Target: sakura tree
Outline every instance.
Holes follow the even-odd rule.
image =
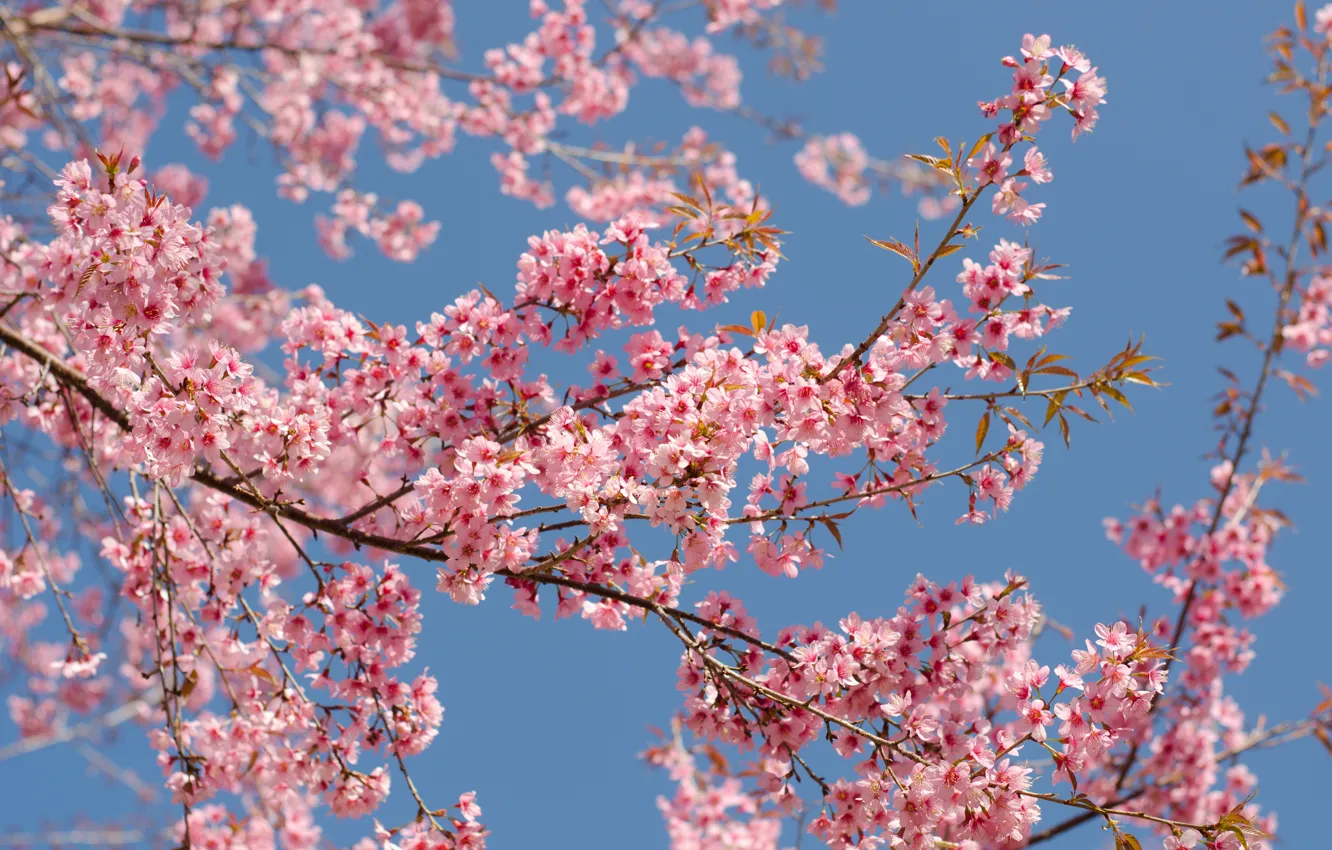
[[[788,24],[781,0],[530,4],[529,36],[464,58],[444,0],[150,0],[0,4],[6,74],[0,97],[4,214],[0,221],[0,518],[0,632],[9,722],[3,762],[75,744],[117,781],[170,795],[171,815],[153,830],[127,832],[112,824],[21,836],[13,843],[243,847],[323,847],[331,820],[354,819],[361,848],[480,848],[505,834],[464,774],[444,788],[416,780],[445,719],[438,691],[451,651],[430,642],[423,593],[611,630],[659,629],[674,641],[679,704],[661,706],[669,729],[642,754],[675,788],[658,802],[673,848],[776,848],[802,839],[838,848],[1012,848],[1102,826],[1117,848],[1266,849],[1278,829],[1243,755],[1302,738],[1332,746],[1332,695],[1305,718],[1252,722],[1225,687],[1254,657],[1245,620],[1268,613],[1288,587],[1266,556],[1288,519],[1264,500],[1270,487],[1299,479],[1293,463],[1263,448],[1260,411],[1271,392],[1308,394],[1332,347],[1332,272],[1323,264],[1330,213],[1313,194],[1332,147],[1321,137],[1332,57],[1332,6],[1296,18],[1270,38],[1274,86],[1301,102],[1272,113],[1273,142],[1247,150],[1247,184],[1262,185],[1272,212],[1246,213],[1226,255],[1272,291],[1261,311],[1229,301],[1217,336],[1250,345],[1251,368],[1224,373],[1212,474],[1187,505],[1152,499],[1105,530],[1175,601],[1132,622],[1115,614],[1070,644],[1037,639],[1059,629],[1016,564],[974,576],[966,560],[903,571],[904,598],[851,600],[838,623],[760,624],[725,581],[739,569],[797,581],[840,549],[847,519],[867,510],[912,517],[925,499],[955,504],[959,524],[996,523],[1034,481],[1052,437],[1071,449],[1071,429],[1158,384],[1158,360],[1134,341],[1087,370],[1056,350],[1070,306],[1046,301],[1060,268],[1031,247],[1054,169],[1081,169],[1108,91],[1103,71],[1071,44],[1019,32],[991,79],[977,82],[975,132],[906,157],[876,158],[852,133],[814,133],[742,102],[740,64],[721,37],[737,36],[770,55],[771,71],[799,79],[818,70],[818,39]],[[356,167],[369,130],[387,166],[409,173],[452,153],[459,133],[489,140],[498,191],[543,209],[560,199],[580,223],[530,236],[522,255],[495,260],[514,287],[423,295],[411,328],[341,309],[316,285],[289,289],[270,279],[253,215],[240,205],[201,211],[207,182],[178,164],[144,162],[158,127],[182,127],[203,153],[220,158],[243,139],[264,143],[280,167],[277,195],[314,208],[321,247],[344,259],[360,236],[395,261],[432,263],[439,228],[428,201],[385,201]],[[887,186],[912,196],[922,223],[913,233],[872,239],[895,283],[871,318],[848,317],[842,338],[824,340],[766,310],[758,292],[783,263],[780,195],[744,179],[734,148],[765,139],[791,144],[792,172],[855,206]],[[703,125],[728,112],[753,125],[753,136],[725,143],[698,125],[666,143],[572,145],[566,129],[616,123],[648,79],[669,80]],[[96,748],[117,728],[152,750],[161,775],[141,777]],[[1055,164],[1039,144],[1063,132],[1082,143]],[[739,325],[685,313],[747,303]],[[410,801],[407,820],[387,818],[389,796]]]

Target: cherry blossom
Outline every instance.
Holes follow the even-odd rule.
[[[1037,257],[1024,230],[1059,211],[1036,199],[1055,172],[1034,138],[1049,122],[1071,120],[1074,139],[1095,127],[1107,81],[1079,50],[1030,33],[1001,64],[1008,91],[982,103],[971,141],[936,138],[938,151],[887,164],[850,133],[820,135],[781,125],[805,179],[856,206],[890,178],[941,220],[924,238],[870,240],[904,276],[880,317],[847,322],[846,336],[818,340],[807,325],[753,309],[746,324],[695,316],[736,301],[752,306],[783,265],[787,235],[730,146],[696,126],[664,144],[573,145],[563,131],[621,116],[642,79],[675,88],[691,110],[743,112],[741,63],[715,39],[773,24],[777,0],[711,0],[689,10],[630,0],[596,13],[581,0],[531,0],[529,33],[462,71],[450,3],[319,3],[50,5],[3,13],[12,50],[0,98],[0,147],[25,153],[39,144],[64,160],[35,210],[0,217],[0,424],[41,448],[1,454],[0,650],[14,671],[5,703],[19,751],[50,747],[94,729],[131,723],[151,751],[175,816],[164,833],[183,847],[320,847],[333,818],[357,821],[361,848],[484,848],[492,830],[471,787],[424,788],[412,775],[447,721],[440,685],[461,674],[422,638],[424,593],[471,606],[506,600],[524,617],[578,618],[597,631],[664,628],[679,647],[672,731],[643,754],[675,787],[657,802],[674,848],[776,848],[789,818],[831,848],[997,848],[1036,844],[1088,820],[1104,821],[1125,848],[1153,829],[1165,848],[1266,849],[1277,825],[1242,754],[1285,738],[1327,734],[1332,706],[1277,727],[1250,723],[1225,686],[1257,657],[1245,620],[1271,612],[1287,589],[1267,555],[1287,519],[1261,499],[1268,485],[1298,478],[1283,458],[1251,459],[1260,401],[1278,377],[1299,394],[1332,348],[1332,273],[1271,244],[1252,213],[1228,252],[1277,294],[1269,332],[1231,301],[1219,335],[1255,343],[1262,362],[1251,389],[1233,377],[1214,412],[1222,433],[1203,499],[1169,508],[1155,497],[1105,531],[1162,589],[1170,607],[1136,622],[1109,616],[1065,647],[1037,641],[1054,623],[1025,577],[998,564],[942,563],[905,580],[900,599],[865,598],[835,623],[760,624],[759,607],[714,584],[728,568],[799,582],[809,570],[856,568],[838,561],[844,521],[855,512],[944,502],[963,525],[998,522],[1040,482],[1051,428],[1070,446],[1070,418],[1125,405],[1133,385],[1154,386],[1154,358],[1132,343],[1082,374],[1051,348],[1072,308],[1045,303],[1054,264]],[[348,312],[315,285],[286,290],[270,278],[254,216],[240,205],[204,210],[208,181],[177,164],[146,167],[141,157],[171,98],[188,95],[184,131],[208,156],[221,157],[248,131],[272,144],[284,200],[317,204],[318,241],[340,259],[359,235],[394,261],[415,261],[441,236],[427,205],[360,186],[367,137],[390,167],[407,172],[453,151],[458,133],[485,140],[501,193],[546,208],[560,195],[580,220],[532,234],[508,262],[513,285],[456,292],[408,326]],[[1315,148],[1290,142],[1251,157],[1249,177],[1294,186],[1296,235],[1321,257],[1326,213],[1306,202]],[[558,383],[533,363],[558,354],[588,386]],[[409,800],[406,823],[388,823],[388,798]],[[1296,38],[1287,31],[1272,50],[1284,64]],[[1285,347],[1304,354],[1302,366],[1276,365]],[[973,246],[983,221],[1002,235]]]

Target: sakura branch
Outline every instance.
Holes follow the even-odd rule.
[[[1022,576],[936,583],[917,575],[899,607],[763,634],[743,603],[709,579],[732,561],[787,580],[827,564],[846,517],[900,500],[912,516],[926,497],[954,501],[964,523],[998,521],[1046,460],[1025,408],[1034,403],[1069,443],[1069,414],[1092,418],[1075,400],[1127,406],[1131,384],[1155,386],[1153,358],[1133,343],[1084,376],[1046,343],[1070,314],[1044,300],[1057,268],[1017,235],[964,258],[989,198],[990,226],[1029,228],[1046,212],[1038,188],[1054,176],[1034,137],[1066,112],[1075,138],[1095,126],[1107,83],[1077,49],[1026,35],[1006,94],[982,104],[976,139],[912,158],[952,191],[954,219],[935,234],[872,241],[910,265],[877,321],[826,352],[806,329],[753,310],[748,324],[666,326],[665,321],[750,297],[778,272],[787,233],[725,149],[694,129],[675,147],[581,145],[555,137],[560,115],[595,123],[624,111],[635,74],[672,80],[694,107],[736,109],[736,62],[662,24],[662,17],[701,12],[707,32],[772,27],[772,0],[695,7],[626,1],[610,9],[615,46],[601,50],[582,3],[531,4],[539,27],[524,42],[485,54],[486,74],[451,73],[452,17],[447,4],[313,4],[274,13],[266,7],[4,10],[9,43],[26,61],[6,77],[17,134],[54,128],[61,109],[127,142],[142,141],[151,124],[117,73],[162,96],[181,78],[194,89],[193,135],[220,154],[244,120],[282,151],[281,190],[295,201],[320,191],[337,198],[321,238],[338,255],[357,231],[406,260],[434,238],[420,208],[403,202],[390,215],[351,182],[361,133],[376,128],[392,165],[409,170],[451,148],[455,130],[501,140],[502,191],[546,204],[554,188],[530,175],[528,157],[551,155],[591,181],[566,199],[589,223],[530,236],[508,293],[477,286],[407,327],[347,313],[315,286],[288,293],[267,279],[249,212],[237,206],[194,218],[207,186],[178,167],[147,176],[133,150],[75,158],[59,171],[46,231],[0,220],[0,425],[48,445],[106,507],[83,509],[68,540],[41,465],[4,457],[0,473],[10,505],[0,557],[0,635],[19,676],[8,704],[24,753],[77,739],[69,714],[111,717],[133,705],[176,808],[170,835],[183,846],[317,845],[326,816],[366,819],[361,846],[480,849],[490,832],[472,790],[425,788],[412,773],[444,723],[420,613],[424,580],[459,604],[483,605],[506,587],[523,616],[579,617],[601,631],[664,627],[680,644],[682,708],[667,744],[648,752],[681,786],[663,807],[672,841],[773,846],[788,815],[830,847],[993,848],[1041,840],[1099,818],[1127,848],[1153,828],[1173,847],[1257,848],[1270,832],[1238,767],[1217,790],[1217,763],[1270,742],[1326,734],[1325,706],[1307,723],[1252,730],[1219,694],[1220,670],[1247,664],[1247,643],[1222,612],[1261,613],[1281,591],[1262,554],[1280,519],[1258,501],[1261,485],[1294,476],[1275,459],[1243,474],[1257,409],[1283,345],[1320,345],[1319,278],[1296,262],[1301,243],[1321,254],[1321,220],[1305,185],[1321,166],[1310,140],[1250,157],[1256,173],[1297,187],[1295,240],[1271,246],[1256,221],[1244,250],[1278,290],[1277,316],[1254,391],[1231,396],[1216,502],[1167,516],[1154,505],[1127,544],[1179,597],[1178,626],[1107,621],[1052,669],[1038,659],[1036,637],[1049,622]],[[590,378],[559,387],[531,364],[540,348],[572,359]],[[106,570],[123,611],[112,628],[85,559]],[[1302,26],[1297,42],[1318,57],[1306,90],[1322,91],[1324,46]],[[49,642],[42,593],[55,599],[68,641]],[[409,797],[410,821],[379,822],[391,792]],[[980,402],[980,423],[948,439],[948,424]],[[734,775],[721,749],[734,747],[753,762]],[[64,70],[55,90],[38,79],[53,60]],[[1044,813],[1062,808],[1070,820],[1038,832]],[[1184,753],[1198,771],[1168,774]]]
[[[599,233],[584,228],[532,238],[511,304],[475,291],[418,326],[414,343],[403,328],[365,324],[338,310],[313,288],[282,323],[289,376],[285,394],[267,387],[232,346],[198,337],[226,296],[221,281],[233,259],[254,266],[244,237],[218,240],[136,176],[138,159],[101,155],[97,174],[85,161],[67,166],[51,216],[62,233],[57,249],[24,240],[9,247],[15,289],[51,296],[14,306],[0,332],[12,351],[14,398],[58,425],[48,436],[92,449],[95,469],[133,469],[153,486],[125,497],[127,528],[101,551],[125,576],[152,636],[135,655],[161,683],[161,732],[154,738],[189,841],[210,796],[264,786],[285,759],[271,747],[250,748],[243,771],[200,731],[221,722],[225,738],[247,733],[251,710],[280,711],[284,723],[348,712],[358,740],[315,739],[303,782],[281,799],[292,805],[323,803],[342,815],[368,813],[388,791],[388,771],[351,769],[357,748],[381,749],[398,765],[430,833],[457,840],[412,782],[404,760],[428,744],[438,722],[429,678],[403,689],[386,670],[411,658],[416,619],[393,609],[416,604],[393,567],[372,581],[361,565],[314,561],[287,524],[349,543],[439,563],[438,586],[460,602],[479,603],[496,574],[514,585],[520,609],[539,615],[536,587],[554,586],[560,616],[579,611],[598,628],[623,628],[630,607],[710,629],[782,659],[782,648],[677,606],[685,575],[733,554],[729,492],[743,455],[805,477],[808,453],[895,439],[917,450],[875,451],[872,478],[889,462],[915,489],[935,479],[922,456],[943,434],[937,412],[906,405],[893,388],[911,359],[884,338],[852,380],[819,380],[827,364],[801,328],[754,323],[750,351],[724,347],[736,329],[667,341],[657,330],[633,334],[625,350],[633,372],[618,386],[616,360],[599,350],[591,367],[599,385],[570,391],[577,404],[534,415],[529,410],[553,402],[551,387],[522,373],[529,345],[551,345],[571,355],[620,328],[649,325],[666,304],[701,310],[766,280],[778,264],[780,234],[755,198],[744,207],[717,199],[706,173],[667,210],[679,220],[667,243],[651,239],[653,224],[635,213]],[[952,306],[922,292],[909,319],[892,335],[938,363],[960,355]],[[761,569],[790,576],[823,558],[809,536],[755,531],[748,547]],[[676,553],[666,560],[624,559],[623,524],[631,519],[666,527],[676,536]],[[275,595],[281,563],[306,565],[318,588],[298,609]],[[365,486],[334,493],[310,486],[329,472],[328,461],[362,468],[343,479]],[[308,670],[342,702],[339,709],[315,707],[295,679]],[[1017,431],[1009,448],[1026,453],[1012,468],[1028,478],[1039,461],[1039,445]],[[1007,242],[997,249],[1026,293],[1027,253]],[[217,687],[226,692],[233,718],[222,722],[205,708]],[[529,512],[516,508],[525,487],[558,501]],[[520,520],[562,508],[575,519],[526,528]],[[582,537],[538,549],[541,538],[559,528],[583,528]],[[990,472],[979,486],[1004,506],[1011,489]],[[182,500],[173,491],[188,480],[221,494]],[[215,630],[230,619],[254,635],[248,645]],[[761,510],[768,474],[759,472],[748,507]],[[495,382],[477,386],[465,367],[476,360]],[[861,503],[908,487],[894,484],[856,494]],[[250,562],[236,548],[268,540]],[[332,678],[331,660],[342,662],[347,684]],[[630,395],[619,413],[597,404]],[[373,613],[346,614],[374,596]],[[47,267],[55,251],[66,260],[60,272]],[[246,520],[236,505],[259,509]]]
[[[672,153],[657,154],[650,139],[621,151],[565,142],[562,118],[597,126],[625,112],[640,79],[665,78],[676,84],[687,102],[698,110],[739,108],[741,71],[736,58],[717,51],[713,38],[729,30],[782,34],[781,43],[813,46],[817,40],[769,18],[775,2],[670,3],[630,1],[608,5],[600,27],[582,0],[566,0],[559,9],[537,0],[527,6],[537,25],[524,40],[484,51],[480,70],[460,67],[451,3],[408,0],[384,3],[206,4],[171,2],[102,5],[56,2],[3,10],[0,48],[13,52],[0,105],[8,128],[0,149],[12,149],[17,176],[48,166],[23,148],[33,133],[58,157],[68,149],[89,157],[97,144],[141,150],[161,119],[161,102],[187,88],[194,96],[185,130],[205,154],[217,158],[233,147],[245,128],[272,147],[283,168],[278,193],[297,204],[322,195],[331,199],[318,219],[323,247],[337,257],[349,257],[354,234],[373,240],[391,258],[411,262],[436,239],[438,227],[416,201],[382,199],[377,192],[356,186],[357,157],[367,130],[377,134],[389,166],[407,173],[452,152],[459,132],[496,141],[502,148],[489,156],[503,192],[544,207],[555,203],[555,180],[534,173],[537,158],[566,164],[586,185],[572,185],[564,198],[578,216],[609,222],[633,211],[660,210],[700,167],[740,205],[751,201],[755,189],[736,173],[735,156],[695,126]],[[705,30],[692,36],[667,24],[666,18]]]
[[[1250,168],[1242,185],[1271,181],[1285,187],[1294,198],[1291,234],[1279,243],[1267,237],[1260,221],[1248,211],[1239,213],[1250,235],[1232,237],[1227,258],[1247,256],[1242,273],[1266,277],[1275,295],[1270,331],[1260,336],[1244,335],[1245,313],[1237,303],[1228,301],[1229,321],[1220,323],[1219,341],[1238,335],[1248,338],[1261,357],[1251,390],[1239,390],[1239,379],[1227,369],[1221,370],[1231,383],[1214,411],[1220,433],[1211,480],[1214,494],[1189,509],[1179,506],[1167,512],[1154,499],[1130,525],[1107,519],[1107,532],[1174,594],[1180,606],[1172,625],[1157,626],[1190,662],[1181,693],[1164,703],[1172,716],[1163,732],[1148,726],[1120,765],[1114,791],[1135,783],[1152,787],[1146,797],[1167,811],[1214,816],[1225,814],[1247,829],[1256,816],[1257,807],[1234,799],[1169,795],[1151,779],[1176,770],[1184,757],[1194,761],[1202,776],[1217,771],[1216,745],[1242,735],[1243,716],[1223,694],[1220,683],[1223,672],[1242,672],[1251,658],[1252,635],[1228,621],[1228,610],[1246,619],[1269,611],[1280,600],[1285,585],[1264,558],[1274,535],[1289,522],[1280,513],[1258,506],[1258,496],[1265,483],[1301,480],[1289,466],[1267,454],[1247,472],[1243,468],[1251,453],[1261,404],[1274,376],[1282,375],[1296,393],[1309,392],[1309,380],[1277,365],[1288,340],[1299,340],[1311,366],[1322,362],[1317,347],[1321,303],[1319,258],[1325,253],[1324,214],[1311,204],[1312,183],[1324,160],[1317,146],[1320,126],[1326,113],[1321,90],[1328,73],[1326,26],[1332,11],[1322,10],[1311,30],[1302,4],[1296,4],[1296,27],[1277,30],[1269,47],[1276,68],[1269,79],[1283,91],[1309,97],[1308,126],[1299,138],[1275,111],[1271,121],[1284,140],[1247,153]],[[1231,768],[1231,786],[1251,789],[1255,780],[1240,768]],[[1223,721],[1203,720],[1209,706],[1215,706]],[[1307,59],[1309,70],[1300,70],[1295,55]],[[1145,764],[1138,764],[1144,749],[1152,753]],[[1299,258],[1306,245],[1310,260]]]

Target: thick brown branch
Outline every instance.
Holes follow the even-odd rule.
[[[265,513],[290,520],[313,531],[344,539],[358,547],[374,548],[438,563],[447,562],[447,556],[441,551],[409,541],[404,541],[351,528],[346,520],[320,517],[292,504],[271,502],[258,493],[224,479],[210,469],[197,468],[191,477],[196,483],[227,495]],[[546,572],[499,570],[496,575],[543,584],[560,586],[619,602],[647,611],[666,610],[684,620],[743,641],[771,653],[790,659],[789,654],[780,648],[733,628],[717,624],[682,609],[671,608],[611,587],[581,581]],[[88,384],[88,379],[49,351],[25,337],[11,326],[0,322],[0,340],[44,366],[54,378],[81,396],[125,431],[133,430],[129,418]]]

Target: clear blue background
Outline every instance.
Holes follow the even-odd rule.
[[[1267,321],[1274,298],[1267,287],[1219,264],[1223,238],[1236,230],[1243,143],[1259,144],[1274,134],[1264,115],[1276,106],[1298,126],[1299,105],[1264,88],[1263,36],[1290,18],[1288,2],[1204,3],[848,3],[833,17],[792,13],[825,37],[825,72],[798,86],[766,75],[762,57],[723,37],[745,60],[744,100],[764,113],[797,115],[810,131],[855,131],[877,156],[931,150],[934,135],[971,139],[988,129],[974,104],[1005,92],[1010,76],[997,59],[1016,52],[1025,31],[1082,47],[1109,80],[1109,99],[1095,133],[1070,146],[1064,119],[1042,134],[1057,179],[1038,193],[1047,217],[1030,232],[1039,254],[1067,264],[1070,277],[1046,298],[1075,308],[1067,328],[1048,339],[1085,371],[1098,366],[1133,334],[1165,359],[1167,388],[1133,394],[1137,414],[1095,426],[1076,421],[1071,453],[1049,431],[1046,463],[1008,515],[982,528],[955,528],[964,498],[957,489],[931,492],[917,524],[900,506],[860,515],[843,528],[847,548],[823,569],[790,582],[761,575],[745,562],[696,582],[737,592],[768,634],[786,624],[893,610],[917,570],[943,582],[971,573],[988,579],[1011,567],[1027,575],[1051,616],[1085,635],[1097,621],[1173,611],[1168,596],[1102,536],[1101,518],[1122,516],[1161,485],[1167,505],[1208,494],[1205,452],[1213,443],[1207,398],[1221,386],[1214,367],[1222,362],[1250,381],[1258,359],[1244,344],[1211,342],[1227,296]],[[655,796],[672,791],[665,778],[634,758],[680,703],[673,682],[679,647],[658,627],[596,633],[582,621],[534,622],[509,610],[510,595],[499,586],[485,605],[466,609],[430,592],[421,658],[439,676],[446,713],[441,735],[413,772],[428,798],[441,804],[476,789],[496,848],[665,846]],[[415,197],[444,224],[439,241],[415,266],[392,264],[365,242],[345,264],[331,261],[315,246],[311,206],[295,207],[274,198],[272,161],[262,146],[239,143],[222,164],[207,164],[180,135],[178,110],[149,153],[150,167],[180,160],[212,179],[205,207],[239,202],[252,207],[274,281],[291,288],[317,281],[341,307],[410,326],[480,281],[497,294],[508,290],[527,234],[576,223],[563,204],[545,212],[500,195],[487,159],[494,143],[461,136],[457,153],[404,178],[378,165],[372,141],[362,148],[360,183],[386,197]],[[790,257],[765,291],[744,293],[721,312],[683,317],[698,327],[738,320],[758,308],[807,325],[826,351],[860,338],[901,289],[904,266],[861,238],[910,235],[915,204],[892,193],[851,209],[796,176],[791,143],[769,143],[760,129],[730,116],[689,111],[669,84],[650,81],[635,89],[628,114],[593,132],[575,128],[572,140],[678,139],[683,128],[697,122],[739,154],[739,169],[775,203]],[[1332,479],[1326,396],[1301,404],[1278,384],[1259,423],[1259,444],[1283,451],[1314,484],[1272,489],[1269,499],[1297,523],[1270,552],[1291,591],[1275,614],[1256,622],[1258,661],[1227,684],[1253,720],[1303,717],[1319,699],[1315,680],[1332,681],[1332,665],[1319,647],[1330,594],[1326,482]],[[80,778],[87,765],[73,753],[50,750],[0,765],[0,827],[70,826],[69,813],[150,822],[168,808],[140,809],[124,786]],[[1307,741],[1247,758],[1261,778],[1260,803],[1278,810],[1286,847],[1326,846],[1327,752]],[[464,64],[477,68],[482,49],[519,38],[529,28],[524,2],[455,2]],[[109,751],[153,780],[137,729]],[[1050,846],[1068,848],[1108,846],[1108,837],[1091,825]],[[1288,215],[1286,200],[1269,195],[1242,202],[1275,222]],[[967,456],[972,414],[957,418],[953,456]],[[984,215],[983,245],[1016,232]],[[411,815],[403,792],[380,819],[393,824]],[[325,835],[346,844],[363,833],[334,823]],[[1040,651],[1052,665],[1068,648],[1055,636]],[[933,285],[949,293],[953,267],[947,263]],[[1049,805],[1045,825],[1064,819],[1065,811]],[[431,585],[432,568],[416,565],[421,583]],[[668,314],[663,333],[680,323]]]

